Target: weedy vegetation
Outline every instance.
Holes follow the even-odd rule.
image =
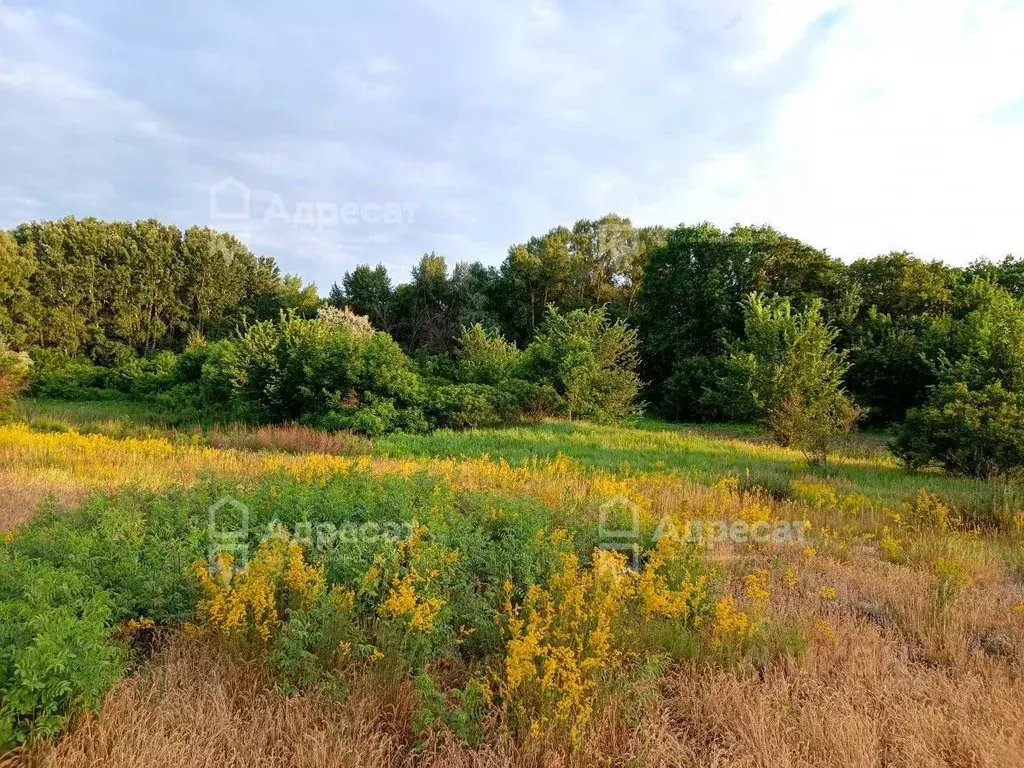
[[[136,423],[150,435],[126,437],[116,428],[80,433],[76,425],[133,422],[129,413],[24,401],[19,412],[29,420],[0,427],[5,485],[31,484],[39,508],[7,507],[0,576],[0,738],[13,764],[123,764],[172,760],[356,765],[443,764],[592,765],[627,759],[638,765],[888,763],[1009,765],[1024,752],[1024,735],[1017,724],[1024,636],[1022,518],[1009,486],[936,474],[907,474],[862,436],[822,470],[810,467],[799,449],[779,448],[751,433],[639,423],[633,426],[544,423],[528,427],[388,438],[374,443],[301,443],[286,426],[282,435],[224,432]],[[718,541],[683,535],[694,520],[800,521],[808,532],[802,540]],[[599,525],[629,524],[635,510],[639,527],[636,550],[603,546]],[[971,507],[962,501],[987,494],[988,502]]]

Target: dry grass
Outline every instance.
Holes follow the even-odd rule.
[[[0,531],[11,529],[27,521],[33,516],[41,501],[48,496],[55,496],[60,503],[67,507],[80,501],[85,491],[83,487],[67,487],[43,481],[34,481],[20,478],[16,481],[9,473],[0,471]]]
[[[368,766],[397,765],[405,758],[404,735],[393,733],[392,723],[408,719],[409,695],[408,690],[358,690],[345,706],[315,695],[287,696],[277,690],[264,663],[241,660],[181,635],[155,657],[144,673],[125,680],[106,697],[101,719],[85,716],[61,742],[19,757],[12,765],[57,765],[66,767],[217,766]]]
[[[257,451],[273,451],[292,454],[313,453],[329,455],[360,455],[370,453],[373,444],[370,440],[351,433],[331,433],[298,424],[253,427],[238,425],[212,428],[205,436],[205,442],[215,448]]]

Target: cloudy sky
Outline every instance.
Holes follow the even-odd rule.
[[[401,278],[423,251],[435,250],[451,259],[499,263],[509,245],[554,226],[614,211],[641,223],[768,223],[846,259],[899,249],[960,264],[1024,249],[1024,3],[981,0],[421,0],[245,2],[103,0],[96,2],[0,0],[0,226],[67,215],[206,224],[240,233],[253,248],[325,287],[358,262],[383,262]]]

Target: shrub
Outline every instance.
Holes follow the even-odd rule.
[[[672,373],[662,384],[659,391],[660,398],[659,411],[672,418],[689,417],[712,421],[748,421],[759,415],[747,384],[746,371],[735,359],[724,355],[713,356],[699,356],[684,358],[677,362]]]
[[[850,430],[860,414],[842,386],[842,377],[848,367],[845,352],[836,350],[833,344],[838,333],[822,319],[820,301],[814,299],[804,311],[794,312],[788,299],[777,297],[767,302],[760,294],[750,294],[746,304],[745,339],[733,356],[734,363],[745,372],[754,403],[782,446],[797,446],[813,461],[825,461],[830,443],[836,436]]]
[[[206,407],[222,407],[227,406],[237,399],[237,394],[243,374],[241,367],[242,354],[238,343],[226,340],[205,345],[202,349],[202,361],[199,368],[198,385],[200,399]]]
[[[254,557],[243,568],[235,568],[231,554],[219,554],[214,568],[205,560],[195,561],[194,572],[203,590],[203,599],[198,606],[198,613],[216,633],[265,644],[275,637],[282,619],[282,612],[292,608],[309,609],[325,590],[325,573],[323,567],[308,564],[299,542],[288,540],[287,534],[275,532],[261,543]]]
[[[318,320],[327,324],[344,328],[353,336],[357,338],[368,338],[373,335],[375,331],[368,317],[356,314],[347,307],[326,306],[319,309],[317,315]]]
[[[610,323],[605,309],[577,310],[562,315],[554,306],[549,306],[540,332],[524,353],[518,371],[522,378],[551,385],[564,400],[568,417],[604,420],[619,418],[633,412],[640,384],[636,371],[638,362],[636,333],[622,322]]]
[[[123,650],[107,640],[113,624],[110,600],[90,579],[72,569],[56,567],[0,551],[0,721],[0,753],[31,738],[53,736],[63,726],[69,716],[84,708],[97,708],[102,694],[123,674],[125,657]]]
[[[399,430],[400,414],[393,401],[389,399],[378,399],[373,402],[329,413],[318,422],[320,428],[332,431],[348,430],[371,437],[375,437]]]
[[[109,399],[118,395],[107,390],[108,371],[95,365],[86,357],[70,357],[58,350],[38,348],[31,351],[32,367],[28,391],[32,396],[68,400]]]
[[[456,384],[436,387],[432,393],[431,401],[428,406],[428,412],[433,418],[437,426],[457,429],[476,428],[498,424],[500,420],[496,407],[497,392],[494,387],[480,384]]]
[[[232,361],[237,373],[230,379],[237,396],[260,420],[275,422],[303,419],[312,424],[333,411],[361,420],[360,431],[375,435],[395,428],[402,421],[392,412],[420,405],[423,395],[422,382],[408,358],[388,334],[355,335],[344,325],[283,315],[279,323],[261,322],[249,328],[239,345],[237,359]],[[377,403],[371,410],[359,409],[359,405]]]
[[[532,382],[517,378],[508,378],[495,386],[495,402],[501,422],[511,422],[522,418],[535,420],[547,415],[554,415],[564,412],[565,403],[551,384]]]
[[[482,324],[478,323],[470,327],[462,327],[456,354],[457,362],[457,374],[461,382],[479,384],[496,385],[510,376],[520,357],[520,353],[514,344],[507,341],[499,333],[486,330]]]
[[[893,452],[911,468],[918,468],[938,463],[951,473],[985,478],[1019,472],[1024,466],[1024,394],[1007,391],[998,381],[979,390],[971,390],[963,382],[940,387],[925,407],[910,410],[905,421],[891,446]]]
[[[423,405],[424,387],[410,360],[391,336],[385,333],[375,333],[360,350],[360,354],[355,362],[357,374],[354,381],[355,388],[364,394],[392,398],[399,407]]]
[[[133,358],[109,370],[107,377],[108,386],[116,389],[125,394],[138,398],[145,398],[167,389],[174,383],[174,375],[176,368],[176,357],[172,352],[164,351],[140,358]]]

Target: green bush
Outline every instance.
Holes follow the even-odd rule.
[[[549,306],[539,333],[527,348],[517,369],[517,376],[528,380],[551,385],[563,400],[568,417],[601,420],[616,419],[635,411],[640,382],[636,372],[638,362],[636,333],[621,322],[611,323],[604,309],[578,310],[563,314],[553,306]]]
[[[860,414],[843,387],[842,378],[848,368],[845,351],[839,351],[833,346],[838,333],[826,323],[821,313],[821,302],[815,298],[804,311],[794,312],[788,299],[777,297],[768,301],[760,294],[750,294],[746,306],[745,339],[733,355],[733,363],[744,372],[754,404],[782,445],[799,447],[812,461],[825,461],[831,441],[837,436],[850,430]]]
[[[456,354],[457,364],[457,373],[459,380],[466,383],[495,385],[508,378],[517,364],[521,354],[515,345],[505,340],[500,333],[489,331],[479,323],[470,327],[462,327]]]
[[[671,375],[663,382],[658,391],[659,403],[658,410],[670,418],[694,418],[710,421],[746,421],[757,417],[757,411],[746,383],[746,377],[733,359],[724,355],[684,357],[676,363]]]
[[[139,358],[133,358],[111,369],[107,376],[108,386],[130,396],[142,399],[166,390],[173,384],[176,365],[176,355],[168,350]]]
[[[926,406],[911,410],[891,446],[893,452],[911,468],[919,468],[934,464],[940,465],[952,473],[984,478],[1019,473],[1024,466],[1024,394],[1008,391],[998,382],[973,391],[963,382],[940,387]]]
[[[495,385],[495,404],[501,423],[508,423],[523,419],[535,420],[550,415],[555,415],[565,412],[565,403],[551,384],[531,382],[518,378],[508,378]]]
[[[70,715],[84,708],[98,709],[101,695],[123,674],[125,658],[123,650],[108,640],[112,625],[112,610],[108,596],[87,577],[73,569],[52,566],[0,551],[0,717],[0,753],[32,737],[46,737],[56,734]]]
[[[57,350],[38,348],[30,352],[33,365],[28,390],[29,394],[35,397],[68,400],[100,400],[117,398],[118,394],[108,389],[109,370],[96,365],[87,357],[70,357]]]
[[[331,412],[348,412],[362,423],[361,431],[374,435],[378,429],[388,430],[400,420],[391,412],[420,405],[423,395],[423,384],[409,360],[390,336],[384,333],[354,335],[346,326],[282,315],[279,323],[263,322],[252,326],[240,341],[236,358],[230,361],[235,373],[229,377],[237,397],[261,420],[278,422],[303,418],[313,422]],[[376,401],[380,403],[371,409],[358,409],[361,404],[368,405]]]
[[[428,412],[438,426],[456,429],[478,428],[498,424],[500,419],[496,406],[497,390],[493,387],[481,384],[456,384],[436,387],[432,392]]]

